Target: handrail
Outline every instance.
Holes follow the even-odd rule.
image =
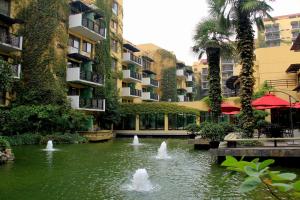
[[[20,48],[20,37],[15,35],[11,33],[1,33],[0,36],[0,42],[1,42],[12,45],[13,46]]]
[[[99,23],[99,24],[90,19],[87,19],[89,18],[83,16],[82,21],[82,25],[87,28],[94,31],[95,32],[103,36],[104,38],[105,36],[105,27],[104,23]]]

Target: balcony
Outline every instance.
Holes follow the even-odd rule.
[[[189,82],[193,82],[194,80],[193,74],[192,76],[190,73],[187,77],[187,80],[185,81]]]
[[[131,70],[123,70],[123,79],[124,81],[137,82],[142,82],[142,75],[139,73],[132,72]]]
[[[274,87],[287,88],[292,87],[297,85],[297,80],[295,79],[278,79],[276,80],[266,80],[266,81],[268,85],[269,86]]]
[[[89,111],[104,112],[105,110],[105,100],[103,99],[84,99],[79,97],[81,96],[68,96],[68,98],[71,102],[71,106],[73,109]]]
[[[70,82],[78,83],[90,86],[103,86],[104,84],[104,77],[92,72],[80,70],[82,69],[79,67],[75,67],[73,68],[67,68],[67,81]]]
[[[22,50],[22,46],[23,38],[9,33],[10,34],[5,33],[1,33],[0,36],[0,50],[2,50],[6,52],[20,51]]]
[[[189,101],[189,98],[184,95],[178,95],[178,98],[179,102],[185,102]]]
[[[133,89],[129,87],[122,87],[122,97],[127,97],[138,98],[142,96],[142,94],[141,90]]]
[[[183,78],[183,79],[187,78],[187,74],[184,69],[177,69],[176,72],[176,76],[179,78]]]
[[[77,48],[72,46],[68,46],[68,55],[69,57],[74,59],[76,60],[85,61],[83,62],[88,62],[92,60],[91,58],[91,54],[83,51],[81,51]]]
[[[142,59],[140,57],[136,56],[132,53],[128,52],[124,53],[123,54],[123,62],[124,62],[137,65],[141,67],[142,67]]]
[[[187,93],[194,93],[195,91],[194,87],[187,87],[186,89]]]
[[[105,24],[103,23],[97,23],[94,21],[84,16],[83,13],[79,13],[81,14],[77,14],[71,15],[69,17],[69,29],[74,32],[81,35],[94,41],[98,41],[106,39],[106,31]]]
[[[157,94],[149,92],[142,92],[142,100],[149,101],[159,101],[159,96]]]
[[[265,39],[265,41],[276,41],[281,39],[280,36],[281,35],[271,35],[273,36],[269,35],[271,36],[266,36]]]
[[[223,59],[221,60],[222,64],[234,64],[234,63],[233,59]]]
[[[18,79],[20,79],[21,69],[21,64],[15,64],[17,65],[12,65],[13,78]]]
[[[147,78],[142,78],[142,84],[143,86],[156,87],[156,88],[159,87],[159,82],[158,81],[153,79],[149,77],[145,77]]]

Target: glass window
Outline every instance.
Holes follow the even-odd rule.
[[[111,22],[111,28],[115,29],[116,31],[118,27],[118,25],[117,21],[113,20]]]
[[[117,59],[113,58],[112,58],[111,62],[112,66],[111,66],[113,71],[115,71],[117,67]]]
[[[0,13],[5,15],[8,16],[10,15],[10,0],[0,0]]]
[[[233,65],[223,65],[222,67],[223,71],[233,71]]]
[[[117,125],[117,127],[116,125],[117,130],[135,130],[136,118],[136,117],[137,116],[129,114],[131,115],[122,116],[120,121]]]
[[[202,74],[208,74],[208,68],[203,68],[202,70]]]
[[[300,27],[300,21],[292,21],[291,23],[292,29],[299,29]]]
[[[185,130],[188,125],[191,124],[196,123],[196,116],[191,114],[168,114],[168,118],[169,130]]]
[[[112,12],[116,15],[118,15],[118,3],[115,1],[113,1],[112,10]]]
[[[111,42],[111,49],[115,52],[117,53],[118,51],[118,41],[114,39],[112,39]]]
[[[92,51],[92,44],[88,42],[84,41],[83,42],[83,47],[82,51],[89,53],[93,52]]]
[[[163,130],[164,128],[164,114],[141,114],[140,117],[140,129],[143,130]]]
[[[79,49],[80,45],[80,39],[75,37],[71,35],[70,34],[69,41],[69,46],[73,47],[77,49]]]

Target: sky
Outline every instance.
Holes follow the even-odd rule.
[[[191,50],[191,46],[193,46],[192,38],[196,24],[208,15],[208,8],[205,0],[123,0],[123,10],[124,14],[123,25],[123,34],[124,38],[135,44],[153,43],[161,47],[174,53],[178,60],[183,61],[188,65],[192,65],[193,62],[197,61],[197,56]],[[275,2],[268,3],[273,7],[274,11],[270,13],[273,16],[283,15],[296,13],[300,13],[300,0],[275,0]]]

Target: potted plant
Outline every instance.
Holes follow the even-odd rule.
[[[202,138],[205,138],[210,140],[210,147],[213,148],[218,148],[220,141],[224,140],[225,132],[222,126],[223,125],[221,125],[217,123],[207,122],[200,125],[200,127],[201,129],[200,134]]]

